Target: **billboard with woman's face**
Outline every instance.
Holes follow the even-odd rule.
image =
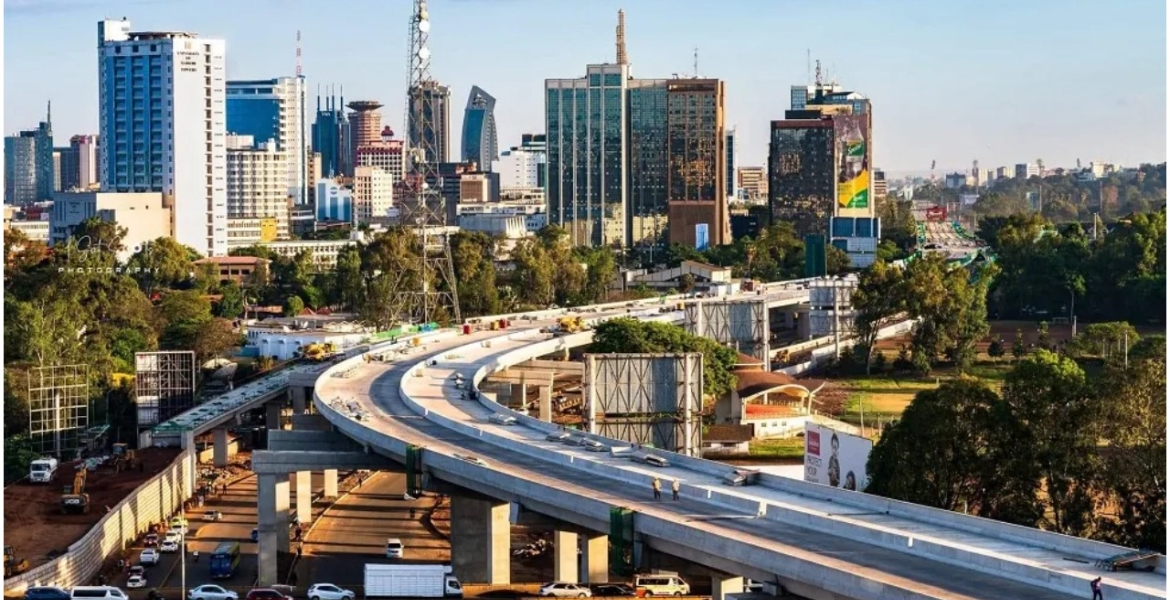
[[[806,450],[805,455],[805,481],[862,492],[869,481],[865,470],[873,442],[863,437],[836,430],[814,423],[806,422],[805,429]]]

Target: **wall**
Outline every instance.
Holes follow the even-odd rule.
[[[206,448],[198,452],[196,460],[201,464],[205,464],[213,462],[214,458],[214,443],[209,443]],[[239,439],[231,439],[228,445],[228,457],[233,456],[239,452]]]
[[[195,473],[190,454],[182,453],[161,473],[143,484],[115,507],[78,541],[70,546],[67,553],[46,564],[4,581],[5,592],[19,592],[33,585],[54,585],[67,588],[88,583],[97,573],[106,558],[125,547],[148,529],[151,523],[168,520],[178,510],[182,502],[180,495],[183,481],[190,481]],[[93,510],[101,511],[104,507],[94,506]],[[189,496],[191,490],[182,490]]]

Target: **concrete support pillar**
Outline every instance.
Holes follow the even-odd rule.
[[[295,515],[298,521],[303,524],[307,524],[311,521],[312,515],[311,507],[312,503],[312,471],[299,471],[290,475],[290,482],[295,481]]]
[[[187,465],[183,472],[182,493],[181,501],[184,501],[194,495],[196,479],[196,475],[198,468],[198,459],[194,431],[189,429],[181,434],[181,447],[183,450],[184,461]]]
[[[554,534],[553,550],[554,554],[554,580],[560,582],[579,582],[578,559],[578,537],[577,533],[557,530]]]
[[[716,576],[712,576],[711,593],[712,600],[724,600],[727,594],[741,594],[744,590],[744,581],[743,577]]]
[[[503,502],[453,496],[451,502],[451,520],[452,524],[451,547],[452,565],[454,573],[461,582],[506,585],[510,584],[510,538],[509,503]]]
[[[784,318],[784,327],[787,329],[793,329],[795,326],[795,316],[794,311],[788,310],[783,312]]]
[[[609,581],[609,541],[607,535],[585,534],[582,540],[582,547],[580,573],[580,581],[587,583],[604,583]]]
[[[228,430],[222,427],[214,430],[213,435],[213,456],[214,466],[218,468],[223,468],[227,466],[229,457],[229,447]]]
[[[323,496],[326,498],[338,498],[338,469],[325,469],[324,474]]]
[[[527,400],[527,384],[523,383],[511,384],[511,403],[513,408],[522,408]]]
[[[289,393],[294,415],[299,415],[306,414],[306,405],[307,401],[305,388],[300,386],[289,386]]]
[[[288,521],[289,501],[289,480],[282,475],[270,474],[259,474],[258,479],[257,501],[258,505],[258,530],[259,535],[258,562],[259,585],[266,586],[278,583],[277,553],[281,551],[287,552],[289,548]]]
[[[265,405],[266,413],[266,427],[270,430],[277,430],[282,429],[281,416],[283,405],[281,402],[275,401],[277,402],[270,402]]]
[[[539,402],[539,406],[538,413],[540,421],[552,423],[552,386],[541,386],[538,388]]]
[[[570,349],[568,348],[564,348],[562,352],[561,360],[564,361],[569,361],[571,357]]]

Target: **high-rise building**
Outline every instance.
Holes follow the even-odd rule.
[[[129,21],[102,20],[98,24],[99,64],[100,136],[103,146],[100,180],[104,192],[160,192],[172,199],[176,241],[208,255],[224,255],[227,251],[227,230],[225,66],[225,43],[221,40],[201,38],[189,32],[131,32]]]
[[[824,234],[828,225],[828,219],[833,216],[836,202],[837,177],[833,120],[830,115],[814,119],[789,119],[772,122],[768,162],[768,182],[769,208],[772,223],[791,222],[799,235]]]
[[[726,135],[724,127],[724,84],[719,79],[675,79],[667,83],[667,141],[668,159],[667,182],[669,206],[669,241],[701,249],[711,246],[728,243],[730,235],[726,191]]]
[[[250,136],[258,142],[274,140],[278,151],[284,156],[287,163],[287,194],[298,204],[307,203],[309,176],[308,178],[306,154],[308,143],[306,130],[305,77],[281,77],[272,79],[228,81],[226,91],[227,130],[230,134]]]
[[[65,148],[54,148],[52,152],[53,176],[53,185],[52,190],[54,194],[58,193],[62,191],[62,175],[61,171],[62,159],[62,151],[69,153],[70,149],[67,147]]]
[[[358,150],[363,146],[374,144],[380,142],[382,138],[382,117],[379,110],[383,105],[378,102],[369,100],[349,102],[346,106],[352,111],[347,115],[351,136],[350,142],[352,156],[356,157]]]
[[[424,83],[421,90],[410,93],[411,103],[422,102],[422,107],[411,106],[411,111],[416,113],[421,111],[421,128],[412,120],[407,134],[410,148],[428,147],[428,157],[424,159],[430,164],[445,163],[449,161],[450,114],[449,110],[450,96],[450,89],[433,80]],[[425,145],[419,141],[424,139],[428,141]],[[429,148],[435,148],[432,153]]]
[[[353,181],[353,191],[352,198],[354,219],[356,223],[383,223],[390,217],[390,210],[393,206],[393,190],[396,179],[392,173],[383,168],[372,166],[356,166]]]
[[[885,198],[888,194],[888,184],[885,173],[884,171],[875,169],[873,172],[873,191],[875,198]]]
[[[99,141],[98,136],[92,135],[73,135],[70,140],[70,146],[76,156],[77,164],[76,187],[83,189],[88,189],[96,184],[100,184]]]
[[[1014,170],[1014,177],[1017,178],[1027,179],[1032,177],[1036,177],[1040,176],[1040,169],[1038,164],[1032,163],[1022,163],[1020,164],[1016,164]]]
[[[51,119],[51,104],[49,102],[46,115],[46,120],[39,123],[37,129],[29,132],[35,140],[36,169],[36,188],[37,200],[51,200],[56,190],[56,171],[54,159],[54,143]]]
[[[353,192],[343,187],[333,179],[319,179],[316,184],[315,198],[316,220],[321,221],[339,221],[347,223],[353,223]]]
[[[376,143],[359,146],[356,152],[356,167],[368,166],[381,168],[393,176],[395,181],[404,181],[405,170],[404,144],[402,140],[396,140],[384,135],[382,140]],[[384,132],[389,132],[392,137],[392,133],[387,127]]]
[[[725,151],[725,191],[729,202],[730,200],[738,198],[738,188],[736,175],[737,171],[737,131],[733,128],[726,133],[724,149]]]
[[[768,195],[768,183],[767,172],[764,167],[752,166],[742,167],[737,168],[738,187],[743,190],[744,195],[750,200],[757,200],[766,199]]]
[[[352,174],[353,161],[350,125],[344,111],[344,97],[338,98],[331,93],[326,99],[325,108],[322,109],[320,96],[318,96],[316,118],[312,128],[312,151],[321,155],[321,174],[326,177],[332,177]]]
[[[506,197],[510,192],[543,189],[545,182],[546,152],[545,134],[523,134],[521,145],[502,152],[498,160],[495,161],[491,170],[499,174],[501,191]]]
[[[628,146],[624,165],[626,170],[627,228],[627,244],[632,246],[664,244],[668,235],[669,215],[667,187],[668,154],[667,79],[628,79],[626,92],[627,138]],[[624,31],[624,15],[619,18],[619,28]]]
[[[36,142],[34,136],[21,134],[14,136],[5,136],[5,203],[19,206],[32,203],[37,201],[36,170]]]
[[[496,99],[477,86],[473,86],[470,92],[464,115],[462,143],[462,160],[474,162],[484,171],[491,171],[498,156],[497,134],[494,113]]]
[[[257,144],[251,136],[228,135],[226,139],[227,153],[227,177],[228,219],[261,219],[261,241],[266,242],[288,238],[290,201],[288,170],[290,166],[285,153],[279,149],[279,144],[273,139]]]

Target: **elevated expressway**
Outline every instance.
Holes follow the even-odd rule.
[[[1090,579],[1103,574],[1105,595],[1112,600],[1165,598],[1165,557],[1152,559],[1153,572],[1105,573],[1094,568],[1095,561],[1127,552],[1124,548],[768,475],[750,487],[729,487],[722,482],[734,468],[713,462],[667,453],[671,466],[660,469],[629,461],[616,453],[595,453],[545,440],[556,427],[498,405],[489,399],[465,400],[455,382],[456,373],[476,385],[491,373],[528,360],[589,343],[592,331],[555,338],[538,331],[547,321],[532,320],[511,331],[460,334],[448,331],[433,334],[411,355],[385,364],[352,358],[328,369],[316,383],[316,408],[341,434],[361,445],[365,452],[405,462],[408,444],[421,447],[421,470],[430,477],[481,495],[477,509],[452,509],[456,530],[453,558],[457,565],[478,561],[474,571],[493,584],[509,581],[507,531],[511,506],[556,519],[585,536],[585,573],[558,566],[558,577],[594,581],[607,576],[603,551],[612,508],[633,509],[634,555],[658,552],[689,560],[726,574],[716,582],[717,595],[735,587],[739,577],[780,584],[789,592],[810,598],[905,599],[936,598],[995,598],[1062,599],[1087,597]],[[255,452],[254,460],[261,477],[278,477],[282,461],[297,462],[297,452]],[[653,501],[649,484],[654,477],[681,481],[682,501]],[[261,519],[261,581],[276,557],[268,555],[263,513]],[[461,511],[476,525],[476,535],[458,532]],[[498,425],[487,420],[494,412],[514,416],[516,425]],[[641,318],[680,320],[680,312],[646,313]],[[613,448],[621,443],[590,435]],[[573,558],[577,552],[575,532],[571,538]],[[598,320],[622,313],[598,313]]]

